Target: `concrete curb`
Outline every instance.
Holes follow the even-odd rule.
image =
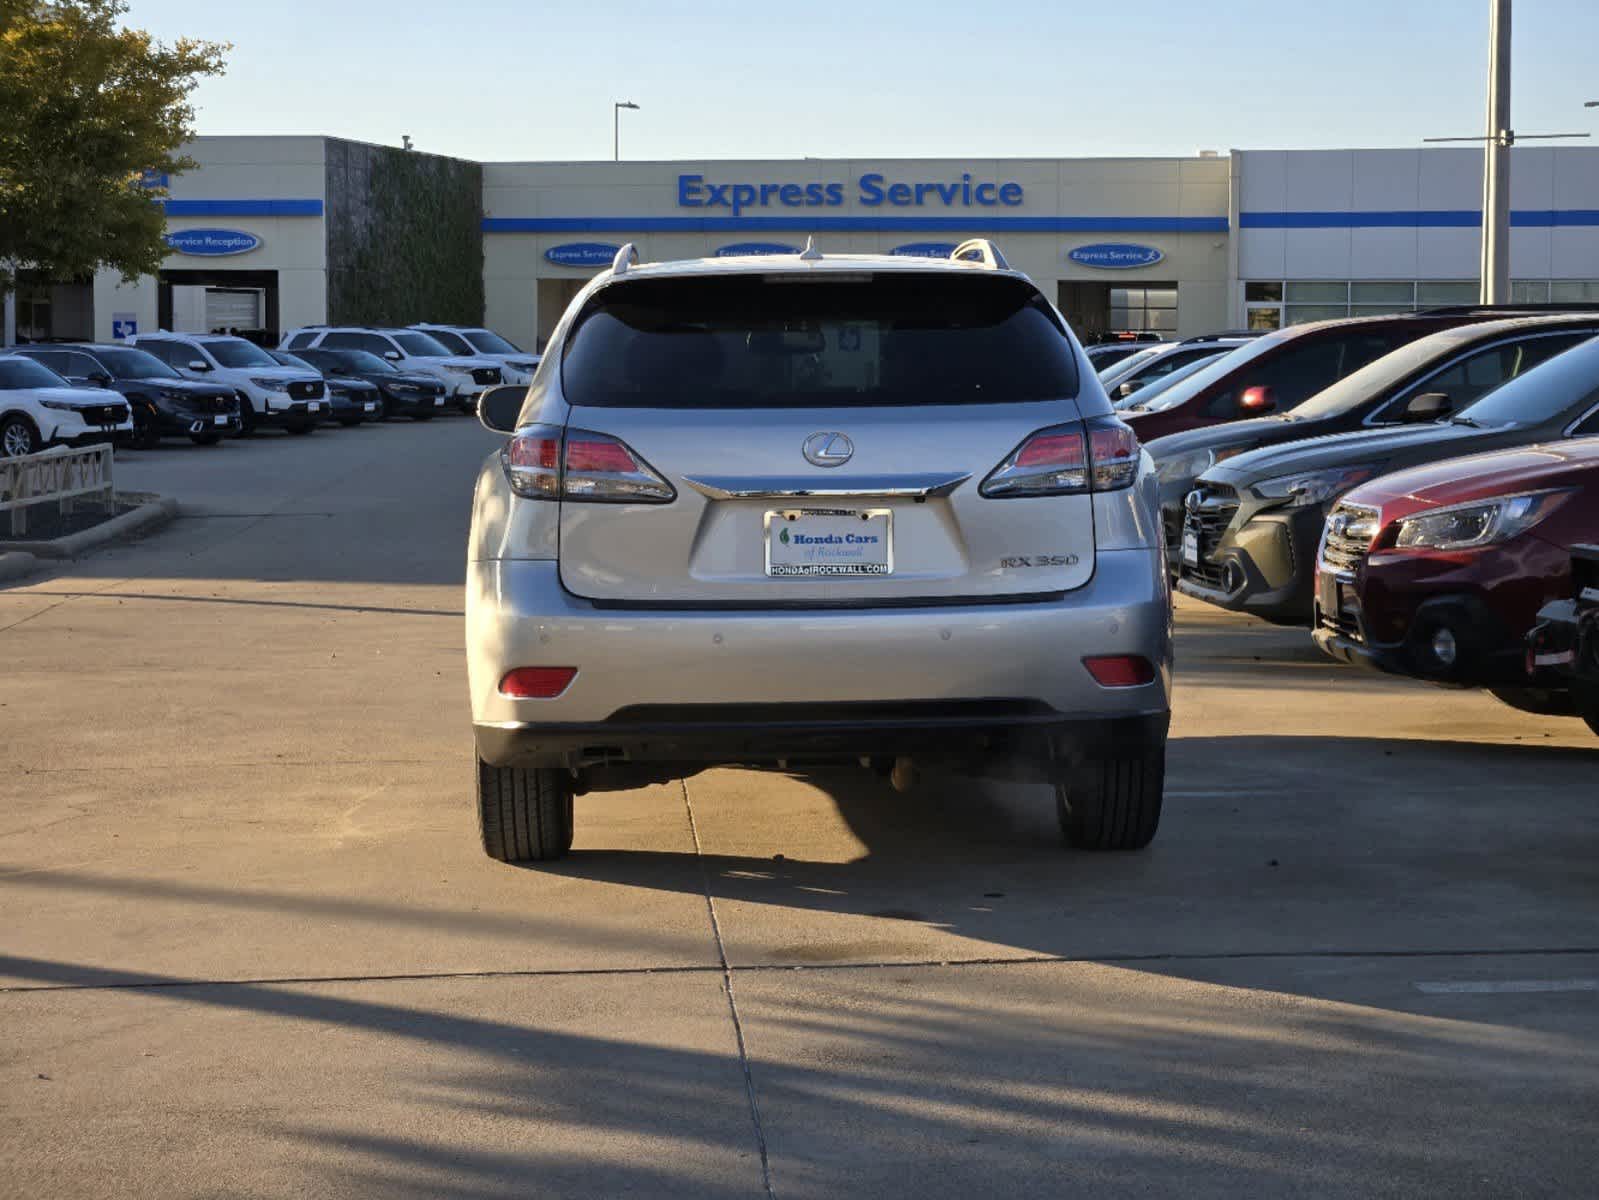
[[[34,541],[0,541],[0,562],[21,555],[30,559],[66,559],[73,558],[86,551],[135,532],[154,528],[169,521],[177,514],[178,504],[175,499],[141,495],[130,497],[145,500],[137,508],[83,531],[55,539]],[[30,562],[25,569],[34,570],[36,565]]]

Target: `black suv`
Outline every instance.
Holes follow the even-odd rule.
[[[409,416],[417,420],[427,420],[446,409],[447,401],[444,386],[430,375],[402,371],[384,359],[364,350],[337,349],[333,350],[306,348],[293,351],[294,356],[316,368],[329,380],[361,380],[376,386],[380,405],[379,419],[400,415]]]
[[[1175,560],[1183,519],[1183,503],[1200,475],[1218,463],[1245,452],[1292,441],[1371,428],[1435,421],[1463,410],[1493,388],[1599,332],[1599,311],[1487,321],[1457,326],[1422,337],[1371,362],[1329,386],[1288,413],[1207,426],[1156,438],[1145,445],[1156,462],[1168,548]]]
[[[77,385],[115,390],[129,402],[134,428],[131,442],[138,447],[152,448],[165,436],[186,436],[199,445],[215,445],[223,435],[239,431],[238,399],[230,387],[184,379],[170,366],[145,351],[126,346],[85,343],[52,343],[17,347],[11,352],[31,358]]]

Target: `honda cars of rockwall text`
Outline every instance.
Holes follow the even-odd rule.
[[[479,474],[468,552],[466,630],[483,849],[507,862],[561,857],[571,843],[574,794],[687,776],[716,764],[869,766],[905,787],[923,769],[1037,780],[1052,785],[1064,840],[1094,850],[1140,848],[1155,836],[1163,794],[1171,677],[1171,611],[1150,459],[1114,412],[1058,311],[987,242],[970,242],[948,260],[806,253],[638,265],[630,246],[574,298],[531,388],[499,388],[485,399],[480,419],[508,438]]]

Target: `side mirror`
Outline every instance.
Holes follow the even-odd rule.
[[[1128,381],[1119,385],[1116,389],[1116,397],[1124,399],[1132,395],[1140,389],[1141,385],[1133,381]]]
[[[1274,411],[1277,407],[1273,388],[1267,386],[1256,386],[1245,389],[1239,399],[1238,406],[1241,412],[1250,415],[1263,415]]]
[[[520,413],[526,399],[528,388],[524,385],[502,385],[484,391],[479,397],[477,411],[480,422],[487,428],[495,432],[509,434],[515,431]]]
[[[187,368],[194,371],[205,372],[212,369],[209,363],[199,359],[195,359],[188,362]]]
[[[85,381],[93,386],[104,388],[109,387],[112,382],[111,376],[103,372],[94,372],[85,377]]]
[[[1435,421],[1453,412],[1452,398],[1445,392],[1429,392],[1414,395],[1407,401],[1401,413],[1401,420],[1407,423],[1422,423]]]
[[[395,361],[400,360],[402,356],[399,351],[390,349],[384,352],[383,357],[388,360]]]

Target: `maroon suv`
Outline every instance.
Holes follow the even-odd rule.
[[[1490,687],[1501,700],[1529,711],[1569,714],[1576,712],[1562,683],[1530,673],[1525,641],[1543,605],[1572,593],[1571,546],[1599,540],[1599,438],[1582,438],[1430,464],[1385,476],[1347,492],[1330,513],[1317,561],[1313,637],[1323,650],[1342,661],[1447,684]]]

